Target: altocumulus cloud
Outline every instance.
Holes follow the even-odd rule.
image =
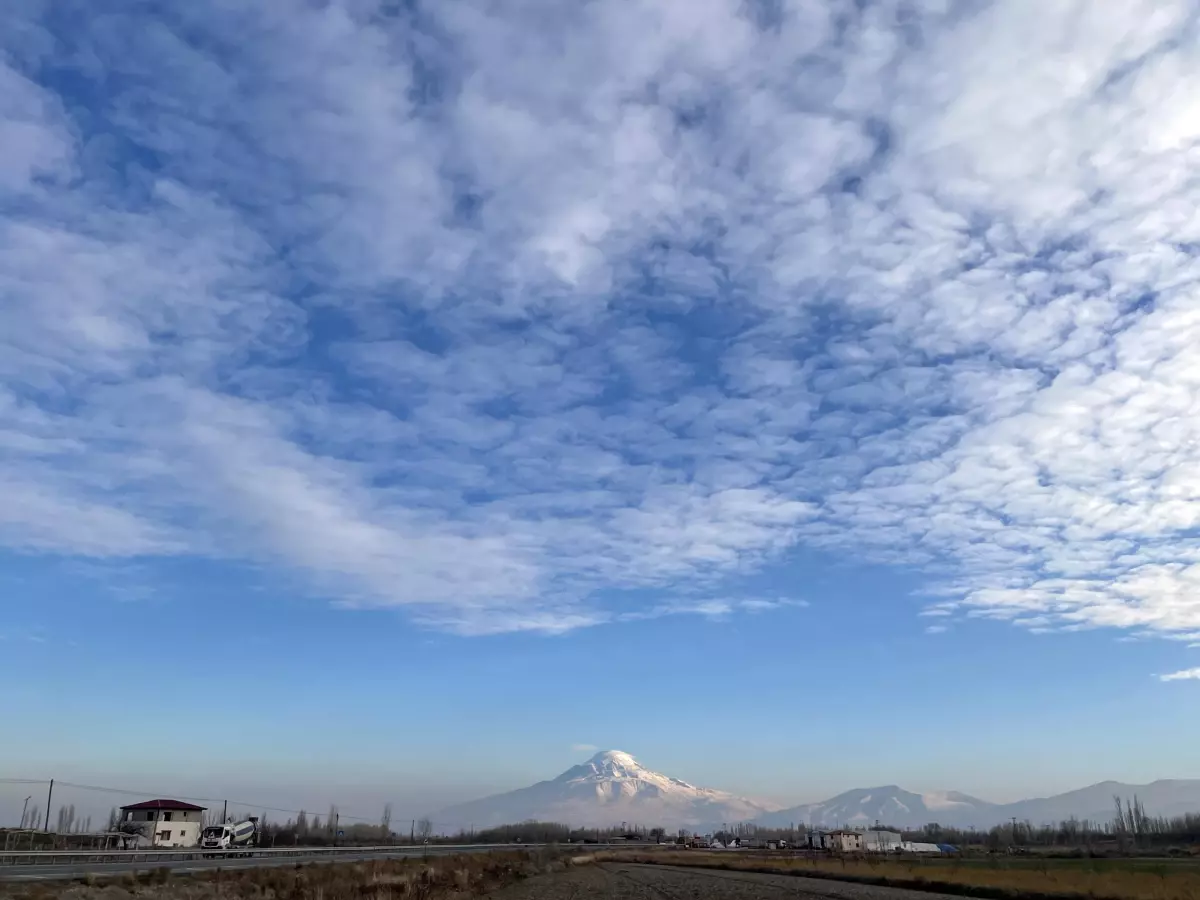
[[[853,3],[848,0],[600,0],[586,4],[209,2],[165,8],[9,3],[0,20],[0,541],[18,550],[107,560],[187,554],[279,565],[353,606],[406,606],[418,619],[467,633],[526,629],[556,632],[636,615],[596,600],[606,589],[693,585],[695,597],[722,596],[721,579],[807,548],[924,569],[940,613],[1001,618],[1039,631],[1107,626],[1194,642],[1200,638],[1200,305],[1198,301],[1200,50],[1193,4],[1180,0]],[[764,610],[760,602],[691,600],[648,608],[643,615]]]

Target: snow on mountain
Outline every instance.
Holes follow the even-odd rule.
[[[771,813],[756,820],[760,825],[783,826],[801,823],[823,827],[872,825],[877,822],[899,826],[920,825],[935,821],[945,824],[981,822],[979,817],[994,805],[958,792],[945,792],[917,794],[893,785],[873,788],[851,790],[823,802],[797,806]]]
[[[1008,822],[1013,817],[1039,825],[1074,818],[1101,821],[1111,820],[1114,796],[1130,799],[1137,795],[1150,815],[1172,815],[1200,811],[1200,780],[1159,781],[1144,785],[1104,782],[1061,795],[997,805],[956,791],[914,793],[893,785],[847,791],[825,801],[783,809],[718,790],[699,787],[643,767],[631,754],[609,749],[545,782],[446,809],[433,816],[441,830],[507,824],[530,820],[550,821],[579,826],[611,826],[623,823],[704,830],[728,823],[752,821],[767,826],[811,825],[821,827],[885,825],[914,829],[934,821],[946,826],[987,828]]]
[[[699,787],[643,767],[633,756],[620,750],[602,751],[583,764],[572,767],[554,779],[446,809],[433,816],[443,830],[521,822],[528,820],[551,821],[580,826],[612,826],[624,822],[649,826],[701,828],[728,822],[747,821],[768,811],[774,807],[721,791]]]
[[[883,825],[912,828],[935,822],[946,826],[987,828],[1009,822],[1013,818],[1038,825],[1059,822],[1072,818],[1106,823],[1112,819],[1115,795],[1127,800],[1136,796],[1151,816],[1171,816],[1200,811],[1200,780],[1163,780],[1143,785],[1127,784],[1109,781],[1054,796],[1002,804],[991,803],[957,792],[912,793],[896,786],[852,790],[820,803],[806,804],[781,810],[759,817],[755,823],[773,826],[808,824],[820,827]]]

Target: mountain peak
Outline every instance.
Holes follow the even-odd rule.
[[[612,749],[600,751],[596,754],[588,761],[599,764],[610,763],[626,766],[639,766],[637,760],[630,754],[621,750]]]
[[[611,749],[598,752],[585,762],[572,767],[551,780],[469,804],[462,804],[439,813],[440,821],[496,824],[534,819],[582,824],[612,825],[628,821],[674,827],[709,827],[716,823],[747,820],[766,812],[772,807],[720,791],[700,787],[646,768],[631,753]]]
[[[579,769],[585,770],[587,774],[609,778],[641,778],[652,774],[642,766],[638,762],[631,754],[618,750],[605,750],[596,754],[586,763],[570,772],[577,773]]]

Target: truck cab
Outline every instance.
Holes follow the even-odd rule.
[[[200,846],[204,850],[223,850],[242,849],[257,846],[258,827],[257,818],[251,818],[242,822],[208,826],[202,830]]]

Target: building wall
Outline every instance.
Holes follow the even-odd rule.
[[[164,810],[128,810],[126,814],[126,821],[152,823],[147,830],[147,835],[154,847],[173,848],[198,846],[202,826],[202,811]]]
[[[901,849],[902,837],[900,833],[877,830],[868,830],[863,833],[863,848],[868,851],[879,852],[888,852]]]
[[[842,852],[848,852],[862,849],[862,843],[861,834],[855,833],[841,833],[831,835],[833,849]]]

